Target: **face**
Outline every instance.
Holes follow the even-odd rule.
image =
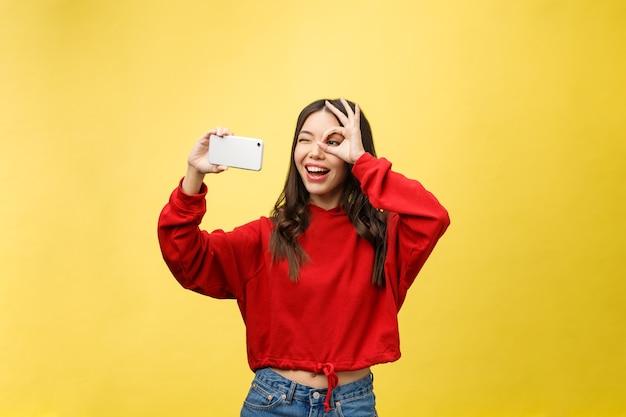
[[[337,146],[344,138],[337,133],[324,138],[324,133],[330,128],[339,126],[339,123],[333,114],[328,111],[321,110],[310,115],[305,121],[298,135],[293,157],[300,176],[310,196],[310,202],[325,209],[330,209],[339,205],[344,184],[348,171],[348,166],[341,158],[324,152],[319,145],[323,142],[330,146]]]

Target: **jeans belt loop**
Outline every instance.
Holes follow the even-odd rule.
[[[292,381],[291,382],[291,383],[288,394],[287,395],[286,402],[287,404],[291,404],[292,401],[295,394],[296,389],[298,384],[296,382]]]

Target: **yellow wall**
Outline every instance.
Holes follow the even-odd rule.
[[[211,179],[209,228],[228,228],[269,213],[285,176],[292,132],[299,109],[316,98],[342,95],[359,102],[372,123],[380,154],[390,158],[396,169],[423,182],[449,208],[453,223],[413,288],[401,315],[403,359],[375,369],[379,410],[382,416],[626,416],[626,314],[625,299],[626,171],[626,3],[620,0],[334,1],[136,1],[4,0],[0,2],[0,266],[0,416],[236,416],[250,380],[241,321],[234,302],[211,300],[179,288],[160,258],[155,231],[158,213],[185,170],[187,152],[201,132],[218,124],[267,141],[265,168],[259,173],[232,171]]]

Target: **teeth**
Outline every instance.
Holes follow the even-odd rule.
[[[323,168],[317,167],[307,167],[308,172],[315,173],[324,173],[329,171]]]

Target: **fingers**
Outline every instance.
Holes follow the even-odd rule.
[[[349,120],[350,119],[354,119],[354,113],[352,109],[346,100],[342,97],[340,99],[348,115]]]
[[[328,129],[322,134],[322,139],[318,142],[318,146],[326,153],[334,155],[338,157],[347,162],[348,162],[349,152],[349,146],[350,140],[346,140],[346,128],[339,126],[335,126]],[[336,138],[333,139],[334,144],[329,146],[328,138],[336,134],[340,135],[344,139],[340,140]]]
[[[345,128],[342,126],[335,126],[328,129],[324,132],[323,132],[321,140],[323,142],[325,142],[328,137],[335,133],[339,134],[345,138]]]
[[[330,102],[326,100],[325,104],[328,109],[338,118],[341,123],[345,126],[349,123],[349,118],[344,114]]]
[[[216,135],[219,136],[223,137],[224,136],[232,135],[232,132],[227,128],[223,128],[218,126],[215,130],[216,130]]]
[[[221,137],[230,135],[234,135],[233,134],[228,128],[223,128],[218,126],[218,127],[209,130],[203,134],[200,138],[201,141],[207,143],[209,142],[212,135],[216,135]]]
[[[218,127],[211,129],[204,134],[203,137],[209,137],[212,135],[216,135],[221,137],[230,135],[234,135],[233,134],[228,128],[218,126]]]
[[[340,100],[346,111],[347,116],[331,103],[327,100],[325,103],[327,107],[339,120],[346,127],[350,125],[357,127],[360,127],[360,109],[358,105],[359,104],[355,104],[355,110],[353,111],[348,102],[341,96]]]
[[[211,135],[215,135],[217,132],[217,130],[216,129],[212,129],[208,131],[201,136],[201,139],[208,140],[210,140],[209,139]]]

